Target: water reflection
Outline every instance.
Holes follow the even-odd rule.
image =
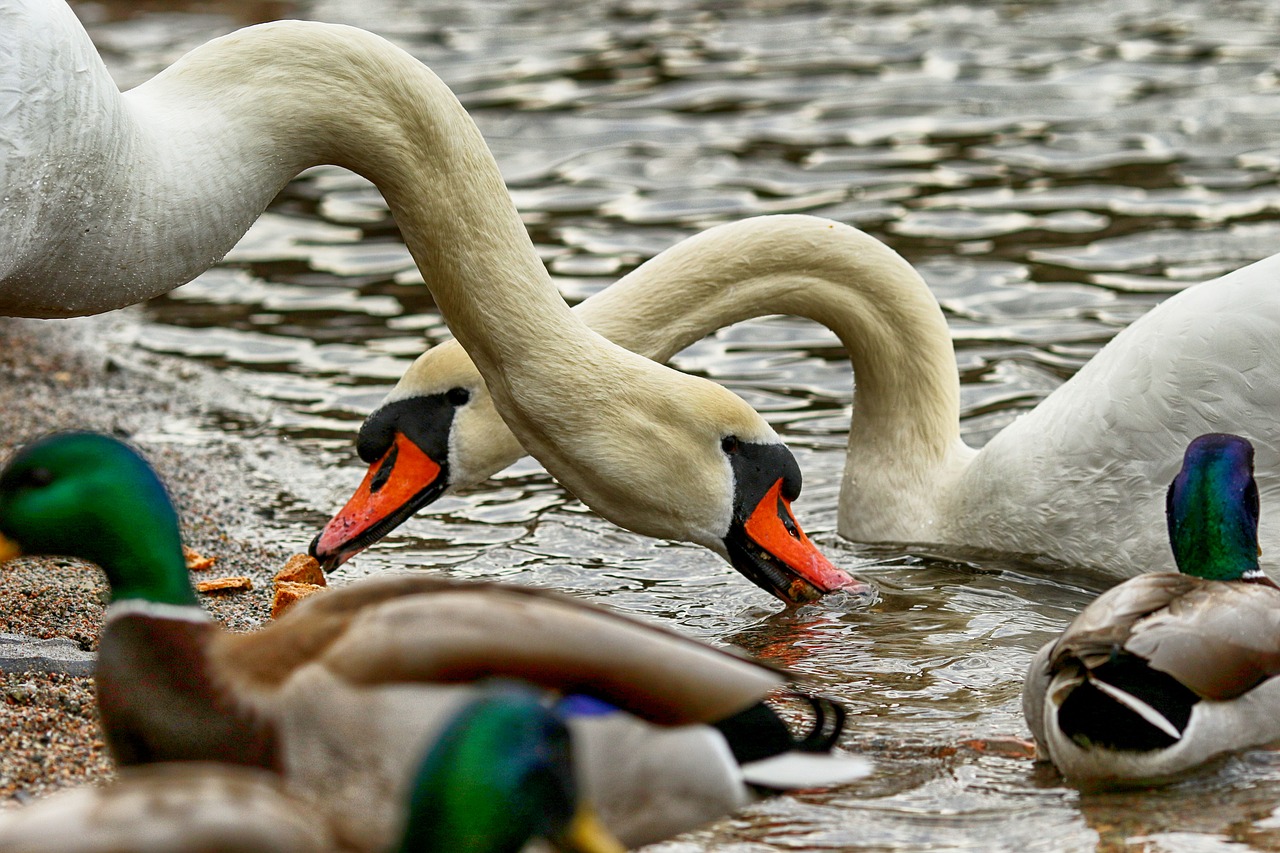
[[[139,4],[111,1],[77,4],[119,82],[135,85],[194,45],[243,24],[289,14],[378,30],[426,61],[458,92],[490,142],[540,254],[568,299],[580,301],[678,240],[714,223],[767,212],[810,212],[864,227],[918,267],[947,312],[962,374],[963,436],[977,446],[1076,372],[1112,335],[1169,293],[1280,249],[1278,4],[1088,0],[1070,3],[858,2],[691,4],[683,0],[629,0],[569,5],[541,0],[395,0]],[[654,851],[881,850],[1205,850],[1280,847],[1280,758],[1258,749],[1159,793],[1080,794],[1024,759],[977,743],[1026,734],[1018,699],[1025,664],[1104,584],[1100,579],[962,555],[903,555],[841,543],[833,534],[852,379],[846,358],[830,332],[794,318],[763,318],[721,331],[677,356],[675,366],[724,382],[759,407],[794,447],[806,475],[800,520],[838,562],[881,588],[870,608],[809,607],[787,614],[706,551],[641,538],[598,521],[527,459],[470,493],[447,498],[343,569],[348,577],[408,566],[463,578],[498,578],[567,589],[798,670],[851,707],[849,747],[875,756],[881,772],[847,789],[775,799]],[[281,476],[264,534],[300,548],[361,477],[350,446],[358,423],[422,347],[448,335],[376,189],[350,172],[322,166],[294,181],[222,266],[146,308],[138,346],[207,362],[272,409],[266,419],[229,415],[173,428],[249,442],[290,442],[311,464]]]

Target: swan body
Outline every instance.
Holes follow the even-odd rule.
[[[1163,529],[1163,487],[1176,471],[1179,451],[1196,434],[1227,429],[1249,434],[1258,445],[1257,478],[1263,496],[1280,491],[1280,421],[1265,414],[1280,410],[1280,254],[1177,294],[1122,331],[1073,377],[977,451],[960,439],[958,369],[943,312],[917,272],[890,248],[855,228],[811,216],[765,216],[712,228],[667,250],[574,309],[596,330],[636,352],[662,361],[721,326],[759,315],[782,313],[811,318],[836,332],[850,357],[854,375],[853,407],[839,507],[839,533],[856,541],[954,547],[999,553],[1039,555],[1121,577],[1174,567]],[[374,476],[386,461],[364,451],[368,434],[405,432],[443,461],[446,482],[425,493],[421,471],[405,467],[406,482],[390,493],[419,499],[370,511],[363,488],[318,537],[319,556],[340,562],[393,527],[383,522],[371,537],[365,531],[385,519],[402,520],[443,490],[476,484],[521,456],[518,439],[502,427],[481,379],[461,348],[447,342],[422,355],[364,424],[360,449]],[[1280,501],[1270,501],[1260,536],[1264,552],[1280,546]]]
[[[588,853],[620,853],[623,847],[599,831],[578,798],[572,766],[571,740],[562,718],[533,692],[508,685],[485,692],[452,719],[421,761],[412,786],[400,841],[393,849],[402,853],[463,849],[477,853],[499,853],[519,848],[533,838],[555,838],[566,849]],[[117,781],[101,787],[86,786],[45,798],[26,808],[0,815],[0,848],[10,853],[278,853],[327,853],[349,849],[327,829],[332,815],[289,793],[280,776],[257,768],[203,762],[175,762],[123,768]]]
[[[648,843],[717,817],[751,800],[750,784],[780,787],[853,779],[867,772],[863,760],[828,755],[844,714],[828,700],[809,699],[816,730],[795,737],[762,699],[791,680],[777,670],[562,597],[526,588],[452,583],[423,576],[382,577],[309,598],[258,632],[237,635],[220,630],[197,604],[183,560],[176,515],[160,481],[142,458],[117,440],[94,434],[72,432],[29,445],[0,472],[0,560],[19,552],[72,554],[100,565],[112,589],[95,675],[105,740],[115,760],[123,766],[168,761],[216,761],[274,770],[285,777],[292,792],[331,811],[341,843],[363,850],[382,850],[393,838],[412,763],[455,711],[474,697],[483,678],[518,678],[557,694],[583,694],[593,701],[569,717],[583,791],[610,830],[628,844]]]
[[[1280,699],[1280,590],[1258,569],[1256,540],[1258,496],[1251,469],[1253,449],[1239,436],[1207,435],[1193,442],[1169,496],[1170,533],[1181,573],[1153,572],[1134,577],[1104,593],[1084,610],[1059,638],[1045,645],[1034,658],[1025,682],[1022,703],[1040,755],[1053,763],[1069,780],[1091,785],[1144,784],[1171,780],[1222,754],[1280,739],[1280,720],[1274,712]]]
[[[47,318],[101,313],[160,295],[191,280],[225,255],[301,165],[296,151],[284,153],[272,146],[272,136],[251,137],[252,121],[239,119],[231,96],[208,106],[197,99],[198,85],[174,69],[122,95],[76,16],[62,0],[3,0],[0,9],[0,198],[0,314]]]
[[[15,55],[0,81],[0,115],[7,116],[0,140],[0,190],[7,199],[0,237],[0,313],[53,318],[104,311],[162,293],[185,282],[224,255],[290,178],[309,166],[331,162],[373,180],[383,193],[449,327],[485,376],[497,410],[546,469],[595,511],[641,534],[698,543],[719,553],[756,582],[788,601],[808,600],[856,582],[829,563],[801,532],[789,508],[800,489],[799,468],[773,429],[739,397],[710,382],[658,366],[596,335],[567,308],[532,245],[484,139],[454,95],[427,67],[383,39],[353,27],[288,21],[246,28],[197,48],[154,78],[123,95],[116,90],[85,32],[61,0],[0,0],[0,48]]]

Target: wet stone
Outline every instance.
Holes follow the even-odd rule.
[[[83,651],[75,641],[64,637],[44,639],[21,634],[0,633],[0,671],[8,673],[31,672],[54,672],[87,677],[93,673],[96,657],[95,653]]]

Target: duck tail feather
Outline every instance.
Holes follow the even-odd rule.
[[[808,704],[813,714],[813,725],[808,733],[794,740],[793,749],[800,751],[814,753],[828,753],[836,746],[847,719],[847,710],[837,701],[824,695],[791,692],[786,695]]]
[[[847,719],[847,712],[841,704],[826,696],[795,691],[787,691],[776,696],[777,700],[798,703],[811,721],[802,733],[794,735],[777,710],[762,701],[713,725],[724,737],[738,762],[742,765],[790,752],[817,753],[831,752],[838,741]]]
[[[1163,714],[1154,707],[1141,699],[1098,678],[1090,677],[1088,682],[1099,691],[1138,715],[1149,724],[1175,740],[1179,740],[1182,736],[1182,732]]]

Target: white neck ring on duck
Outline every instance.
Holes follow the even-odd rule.
[[[179,605],[149,601],[144,599],[127,599],[111,603],[106,610],[104,621],[108,624],[116,620],[132,616],[141,616],[150,618],[199,623],[207,623],[212,619],[205,610],[197,605]]]

